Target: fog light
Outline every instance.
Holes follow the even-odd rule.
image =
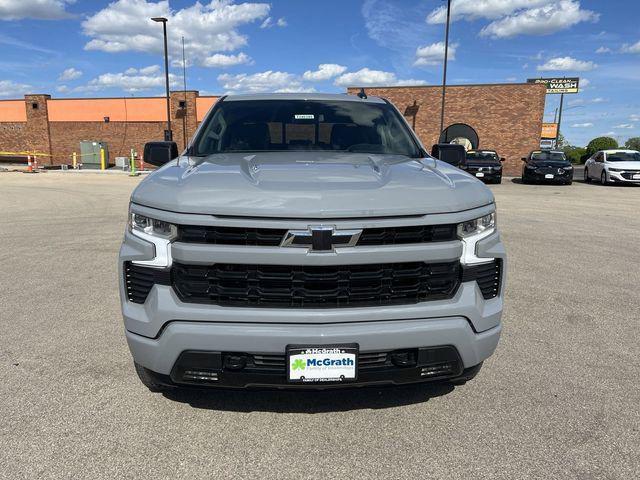
[[[218,377],[216,372],[214,372],[203,370],[186,370],[183,375],[183,380],[187,381],[206,382],[214,382],[218,381]]]
[[[240,370],[246,367],[247,361],[247,355],[226,355],[224,361],[224,368],[231,370]]]
[[[432,377],[444,375],[449,375],[455,373],[456,369],[456,364],[449,362],[431,365],[422,368],[421,372],[421,376],[426,377]]]
[[[398,351],[390,353],[391,360],[394,365],[400,367],[414,367],[417,363],[417,356],[415,351]]]

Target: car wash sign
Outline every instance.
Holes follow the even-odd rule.
[[[547,94],[574,94],[579,92],[579,77],[572,77],[568,78],[564,77],[562,78],[548,78],[528,79],[527,83],[545,84]]]

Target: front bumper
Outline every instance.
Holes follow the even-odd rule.
[[[608,172],[608,177],[609,181],[617,183],[634,184],[640,184],[640,178],[636,179],[632,178],[637,174],[640,175],[640,172],[614,172],[610,170]]]
[[[480,333],[474,332],[468,321],[462,317],[451,318],[419,319],[399,321],[325,325],[280,325],[200,323],[192,322],[173,322],[166,327],[158,339],[150,339],[130,332],[126,333],[127,341],[135,361],[149,370],[160,383],[171,385],[189,385],[244,388],[261,387],[321,388],[341,386],[345,387],[374,384],[401,384],[460,377],[468,369],[478,365],[495,351],[501,332],[501,325]],[[287,344],[328,344],[349,343],[355,340],[359,343],[361,355],[371,352],[387,352],[396,350],[417,349],[428,351],[450,347],[457,359],[448,359],[457,366],[444,375],[432,377],[424,375],[424,368],[429,365],[443,363],[434,358],[431,363],[424,363],[405,368],[389,366],[359,371],[358,381],[336,385],[308,384],[300,386],[287,383],[285,371],[263,371],[230,369],[216,359],[220,352],[240,352],[255,355],[284,354]],[[182,354],[191,351],[212,353],[209,363],[200,363],[192,368],[215,373],[215,381],[197,383],[184,380],[180,373],[189,367],[183,365]]]
[[[565,169],[561,174],[557,169],[552,172],[546,172],[526,171],[526,169],[524,175],[525,179],[533,182],[548,183],[567,183],[573,180],[573,170],[566,171]],[[547,175],[553,175],[553,178],[546,178]]]
[[[452,346],[459,357],[461,371],[474,367],[490,356],[496,348],[501,330],[501,319],[507,266],[504,249],[497,231],[474,244],[475,255],[488,260],[499,259],[502,263],[502,276],[498,294],[495,298],[485,299],[476,281],[462,281],[453,298],[423,302],[415,304],[344,308],[288,308],[230,307],[182,302],[170,285],[154,284],[143,304],[128,301],[123,280],[123,266],[125,262],[147,260],[157,254],[153,245],[126,232],[119,259],[121,304],[127,339],[134,361],[166,383],[184,351],[229,352],[268,355],[283,355],[290,344],[315,345],[349,343],[358,343],[360,353]],[[332,254],[306,254],[302,249],[262,248],[241,246],[173,244],[169,253],[175,262],[210,264],[228,262],[233,263],[270,262],[274,264],[339,265],[412,261],[432,262],[459,259],[465,256],[461,241],[368,248],[362,247],[338,249]],[[217,385],[237,387],[266,386],[286,386],[284,373],[255,376],[221,370]],[[419,370],[409,368],[398,371],[366,371],[359,377],[358,384],[381,383],[404,383],[428,380],[415,373]],[[484,208],[442,219],[442,223],[462,221],[486,214]]]
[[[488,167],[468,167],[464,170],[471,175],[485,182],[490,182],[500,180],[502,177],[502,169],[497,170],[494,168],[489,169]]]

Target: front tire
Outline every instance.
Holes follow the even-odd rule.
[[[497,178],[492,182],[495,184],[501,184],[502,178],[503,177],[499,177]]]
[[[588,168],[585,167],[584,172],[584,182],[587,183],[591,183],[591,177],[590,177],[588,172]]]
[[[601,175],[600,181],[603,186],[607,186],[608,184],[606,176],[606,172],[604,170]]]
[[[137,363],[134,363],[136,372],[140,380],[149,390],[154,393],[158,393],[166,391],[170,389],[170,387],[157,383],[146,368],[142,366]]]

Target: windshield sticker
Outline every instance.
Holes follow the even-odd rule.
[[[313,114],[295,114],[294,117],[295,119],[300,120],[312,120],[315,118]]]

